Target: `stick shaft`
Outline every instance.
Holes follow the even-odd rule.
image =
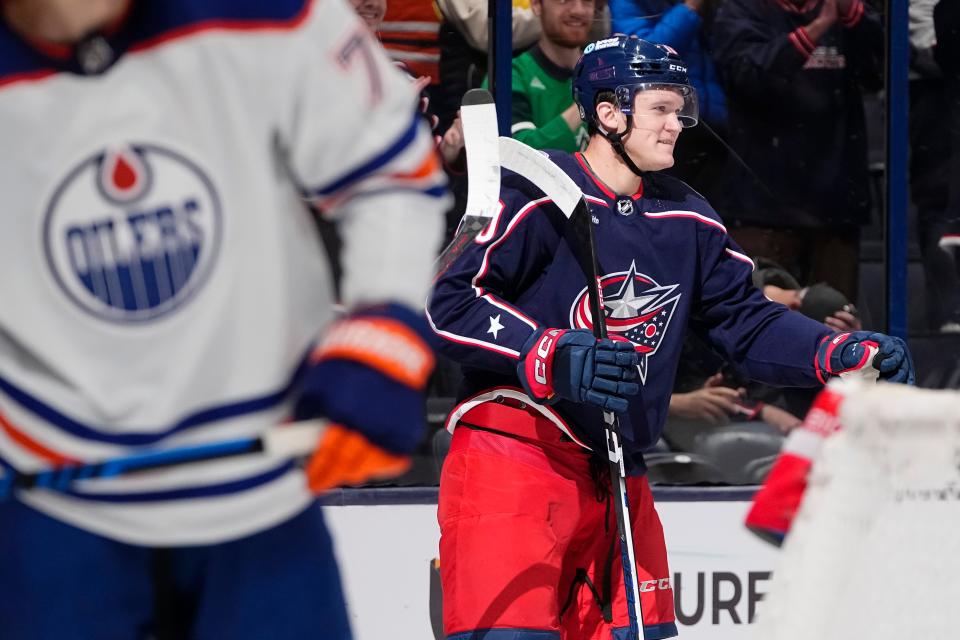
[[[260,437],[243,438],[160,450],[149,450],[97,462],[67,465],[32,473],[6,472],[0,483],[0,487],[25,489],[35,487],[64,490],[77,480],[115,477],[135,472],[258,453],[267,453],[281,457],[294,458],[308,455],[316,448],[320,438],[327,425],[326,421],[313,420],[275,427]]]
[[[604,416],[610,476],[615,493],[615,512],[620,548],[628,617],[631,634],[639,640],[643,638],[642,610],[636,573],[636,556],[634,547],[626,481],[626,473],[618,418],[614,412],[605,411]],[[576,251],[580,265],[588,280],[588,296],[594,334],[599,340],[608,336],[605,318],[597,254],[597,245],[593,229],[592,217],[585,199],[581,198],[570,219],[574,239],[578,246]]]

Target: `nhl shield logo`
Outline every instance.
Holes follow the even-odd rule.
[[[601,276],[600,280],[606,323],[609,333],[618,335],[631,341],[640,357],[639,370],[641,382],[645,384],[649,360],[657,351],[667,331],[678,301],[682,294],[676,292],[677,285],[660,285],[647,275],[637,272],[635,264],[631,264],[630,270]],[[570,310],[570,326],[577,329],[593,330],[593,320],[590,313],[587,291],[585,287],[577,297]]]
[[[211,181],[196,164],[175,151],[153,145],[130,145],[101,150],[75,165],[56,187],[46,208],[43,226],[44,249],[52,275],[66,296],[85,311],[103,319],[119,322],[154,320],[183,304],[202,286],[219,250],[222,214],[220,200]]]
[[[625,198],[617,199],[616,206],[617,210],[620,215],[626,216],[631,215],[634,211],[634,205],[632,199]]]

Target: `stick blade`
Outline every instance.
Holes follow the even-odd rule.
[[[454,237],[435,262],[435,272],[440,275],[455,261],[472,242],[484,233],[499,209],[500,187],[501,174],[498,124],[494,100],[488,91],[481,89],[473,89],[464,94],[460,114],[467,159],[467,173],[468,187],[465,213]]]
[[[546,155],[517,140],[507,137],[501,137],[499,141],[500,161],[503,167],[526,178],[551,199],[567,218],[571,217],[583,196],[582,190],[569,176]]]
[[[467,159],[467,169],[468,189],[465,215],[492,218],[498,209],[500,188],[500,151],[498,141],[499,135],[496,109],[491,95],[484,89],[472,89],[465,94],[460,112]]]

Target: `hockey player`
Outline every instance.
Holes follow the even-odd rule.
[[[142,446],[156,449],[255,436],[287,420],[326,416],[333,421],[304,472],[290,460],[254,455],[48,489],[25,489],[0,505],[0,634],[4,640],[143,638],[245,639],[350,637],[338,572],[315,492],[402,468],[424,427],[422,390],[433,363],[422,307],[432,276],[433,245],[440,240],[446,198],[442,175],[411,84],[388,60],[368,30],[343,0],[163,0],[1,0],[0,10],[0,179],[5,227],[0,236],[0,462],[5,470],[36,471],[66,462],[110,459]],[[348,312],[320,337],[333,318],[329,269],[305,200],[338,219],[345,240],[343,296]]]
[[[656,172],[671,166],[680,129],[697,123],[697,102],[683,63],[671,49],[620,35],[589,44],[574,71],[574,97],[592,135],[583,154],[551,153],[551,158],[580,185],[590,205],[597,239],[605,318],[590,318],[585,279],[574,257],[576,239],[568,238],[565,217],[522,176],[506,177],[495,232],[463,254],[437,281],[427,314],[447,353],[462,363],[465,377],[461,401],[447,420],[454,437],[442,473],[438,513],[445,630],[451,640],[471,638],[477,629],[492,629],[484,637],[594,639],[624,637],[628,625],[611,495],[601,407],[620,413],[645,639],[676,636],[672,593],[662,530],[644,473],[643,450],[657,441],[665,419],[684,333],[693,329],[752,378],[782,385],[818,387],[828,377],[867,366],[867,346],[876,345],[883,358],[881,376],[903,382],[913,376],[904,342],[878,333],[833,334],[828,328],[763,297],[751,282],[752,261],[735,246],[710,204],[684,183]],[[590,330],[594,321],[606,322],[613,340],[596,341]]]

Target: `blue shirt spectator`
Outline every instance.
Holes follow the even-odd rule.
[[[637,36],[643,39],[667,45],[675,49],[688,66],[688,75],[698,94],[700,116],[713,126],[722,125],[727,121],[726,99],[706,40],[705,27],[709,18],[709,4],[703,0],[688,0],[681,2],[674,0],[609,0],[613,32]]]

